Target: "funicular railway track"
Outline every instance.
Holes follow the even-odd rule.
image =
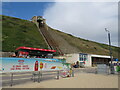
[[[59,45],[57,45],[57,44],[50,34],[48,30],[48,27],[45,22],[45,18],[44,20],[41,16],[34,16],[32,19],[32,20],[37,26],[39,31],[43,37],[45,41],[49,48],[50,49],[54,49],[59,53],[57,54],[63,55],[63,53],[59,47]]]
[[[38,27],[41,29],[39,29],[43,35],[47,42],[50,48],[50,49],[54,49],[58,51],[58,53],[62,55],[63,54],[59,47],[51,36],[47,30],[48,29],[44,27],[46,26]]]

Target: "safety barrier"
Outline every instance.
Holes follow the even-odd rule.
[[[42,81],[52,79],[59,79],[61,75],[62,78],[63,76],[62,76],[65,71],[63,70],[58,70],[60,71],[57,70],[55,71],[41,71],[27,72],[23,72],[9,73],[2,73],[1,72],[0,77],[2,77],[2,82],[1,82],[3,86],[12,86],[17,84],[24,83],[29,81],[36,82],[40,83]],[[71,71],[67,71],[69,74],[69,76],[67,76],[67,72],[66,75],[64,77],[74,77],[74,71],[73,70]]]

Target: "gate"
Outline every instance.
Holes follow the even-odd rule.
[[[108,66],[105,64],[97,64],[97,72],[95,73],[100,74],[109,74],[109,66]]]

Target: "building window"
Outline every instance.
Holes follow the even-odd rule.
[[[87,61],[88,57],[87,59],[87,54],[80,53],[79,56],[79,60],[82,61]]]

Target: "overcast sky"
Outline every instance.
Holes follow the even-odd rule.
[[[108,41],[107,32],[105,32],[105,28],[106,28],[110,31],[111,35],[111,39],[112,45],[117,46],[118,46],[118,4],[117,0],[99,0],[100,2],[97,0],[79,0],[82,2],[78,2],[78,0],[37,0],[33,0],[37,3],[28,3],[34,1],[32,0],[4,0],[2,1],[10,2],[14,1],[19,2],[17,3],[4,3],[3,6],[3,14],[10,16],[18,17],[24,19],[30,20],[32,16],[37,15],[37,16],[41,15],[45,18],[48,25],[55,29],[57,29],[63,32],[65,32],[81,38],[82,38],[98,42],[108,44]],[[45,1],[48,3],[43,3]],[[22,2],[22,3],[18,3],[20,2]]]
[[[59,30],[64,32],[69,33],[75,36],[90,40],[102,43],[104,43],[108,44],[107,32],[105,32],[105,27],[106,29],[107,27],[111,34],[111,37],[112,45],[118,46],[118,3],[116,2],[57,2],[52,5],[52,6],[50,5],[45,9],[43,17],[47,20],[47,24],[52,27]]]

